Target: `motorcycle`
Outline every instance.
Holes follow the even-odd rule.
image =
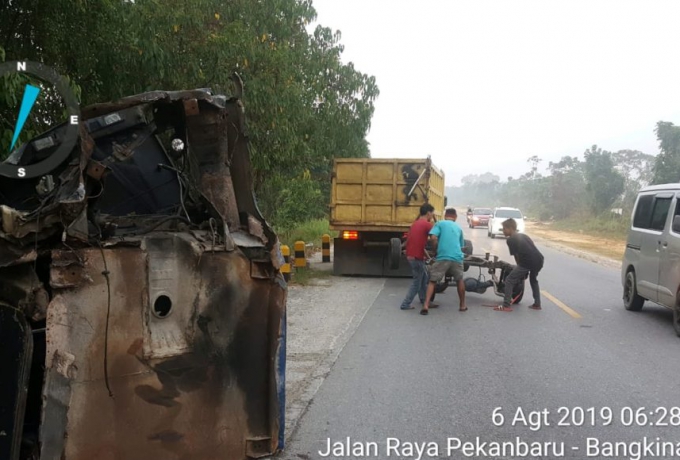
[[[465,291],[480,294],[484,294],[489,288],[493,289],[494,294],[500,297],[505,297],[505,280],[515,267],[513,264],[500,260],[498,256],[486,252],[483,256],[473,255],[473,249],[471,240],[465,240],[465,247],[462,249],[465,255],[464,262],[464,272],[467,272],[472,266],[478,268],[479,272],[477,277],[465,277],[463,281],[465,286]],[[456,286],[457,283],[453,280],[453,274],[447,273],[441,280],[437,280],[435,291],[435,295],[442,293],[450,286]],[[517,284],[513,290],[511,304],[518,304],[523,298],[526,277],[522,282]],[[428,267],[434,263],[434,258],[426,251]],[[486,270],[488,277],[484,274],[484,270]]]

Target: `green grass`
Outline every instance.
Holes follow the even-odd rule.
[[[630,224],[630,219],[626,216],[604,216],[601,217],[572,218],[554,222],[553,226],[556,230],[560,230],[579,233],[582,232],[589,235],[611,237],[625,239],[627,235]]]
[[[312,280],[319,279],[326,279],[332,277],[332,272],[328,271],[320,270],[316,270],[309,268],[298,268],[293,270],[290,283],[291,285],[308,286]]]
[[[315,248],[321,248],[322,238],[323,234],[329,234],[333,238],[337,237],[338,232],[329,230],[329,221],[324,219],[320,220],[314,220],[299,225],[291,229],[277,229],[277,233],[282,244],[288,245],[292,249],[296,241],[303,241],[306,243],[313,243]]]

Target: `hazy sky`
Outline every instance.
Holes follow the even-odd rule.
[[[680,0],[661,1],[551,0],[418,0],[313,0],[320,24],[342,32],[345,62],[352,61],[358,70],[375,76],[380,90],[369,136],[372,157],[421,157],[431,155],[435,164],[445,170],[448,185],[458,184],[463,175],[491,171],[505,179],[530,170],[526,159],[535,154],[544,159],[544,166],[564,155],[581,156],[593,143],[609,151],[631,148],[655,155],[659,151],[653,128],[659,119],[680,124],[680,25]]]

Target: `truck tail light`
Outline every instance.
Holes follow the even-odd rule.
[[[342,237],[346,240],[358,240],[359,236],[357,231],[344,231]]]

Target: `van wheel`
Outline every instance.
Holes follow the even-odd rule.
[[[680,338],[680,292],[676,297],[676,301],[675,305],[673,309],[673,320],[674,328],[676,333]]]
[[[636,285],[635,272],[632,270],[627,273],[625,280],[624,291],[623,296],[625,310],[634,311],[639,311],[642,309],[645,299],[638,295]]]

